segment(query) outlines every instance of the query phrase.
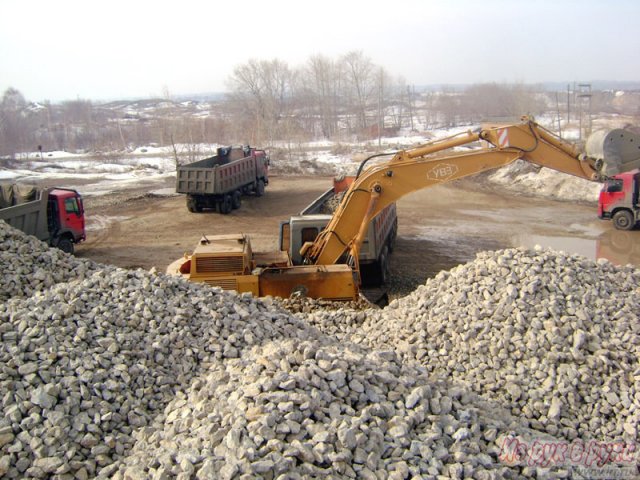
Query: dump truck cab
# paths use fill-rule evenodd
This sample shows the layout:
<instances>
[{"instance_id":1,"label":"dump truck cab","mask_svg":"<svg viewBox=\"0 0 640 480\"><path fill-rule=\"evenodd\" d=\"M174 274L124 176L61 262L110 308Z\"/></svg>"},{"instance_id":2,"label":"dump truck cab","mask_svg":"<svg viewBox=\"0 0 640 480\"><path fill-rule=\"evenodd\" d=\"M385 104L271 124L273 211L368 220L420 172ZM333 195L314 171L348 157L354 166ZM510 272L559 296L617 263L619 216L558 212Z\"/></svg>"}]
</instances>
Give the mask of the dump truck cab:
<instances>
[{"instance_id":1,"label":"dump truck cab","mask_svg":"<svg viewBox=\"0 0 640 480\"><path fill-rule=\"evenodd\" d=\"M31 186L7 184L0 186L0 219L12 226L49 244L69 254L73 254L75 245L86 239L84 211L82 197L76 190L64 188L49 188L41 189Z\"/></svg>"},{"instance_id":2,"label":"dump truck cab","mask_svg":"<svg viewBox=\"0 0 640 480\"><path fill-rule=\"evenodd\" d=\"M77 191L70 189L55 188L49 191L48 202L47 206L48 212L48 228L56 246L71 253L73 249L69 252L69 247L65 245L68 242L76 244L86 239L85 227L84 208L81 195Z\"/></svg>"},{"instance_id":3,"label":"dump truck cab","mask_svg":"<svg viewBox=\"0 0 640 480\"><path fill-rule=\"evenodd\" d=\"M622 173L607 179L603 186L599 196L598 209L598 217L602 219L611 219L616 229L623 230L632 230L640 221L640 170L637 169L630 172Z\"/></svg>"}]
</instances>

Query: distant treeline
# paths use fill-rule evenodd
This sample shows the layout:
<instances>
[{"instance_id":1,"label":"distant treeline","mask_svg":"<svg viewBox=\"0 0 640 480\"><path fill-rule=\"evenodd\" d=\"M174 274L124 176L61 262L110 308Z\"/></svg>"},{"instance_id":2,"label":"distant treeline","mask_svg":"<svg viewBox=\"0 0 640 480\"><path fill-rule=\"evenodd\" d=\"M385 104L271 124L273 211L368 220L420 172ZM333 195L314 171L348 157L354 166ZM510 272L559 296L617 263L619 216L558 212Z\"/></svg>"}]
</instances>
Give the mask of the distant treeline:
<instances>
[{"instance_id":1,"label":"distant treeline","mask_svg":"<svg viewBox=\"0 0 640 480\"><path fill-rule=\"evenodd\" d=\"M640 115L638 95L621 100L615 92L590 90L587 103L577 90L552 92L540 85L487 83L471 85L462 89L445 87L438 91L417 89L400 78L394 78L382 67L375 64L361 52L355 51L334 59L319 55L310 57L304 65L294 68L280 60L251 60L235 67L227 80L229 93L216 100L204 101L175 100L168 93L161 99L99 103L88 100L76 100L57 103L28 101L16 88L6 89L0 103L0 156L13 157L22 152L61 150L92 153L124 151L143 145L198 144L202 143L229 144L247 143L264 146L279 142L295 143L317 139L344 141L372 139L382 135L393 135L402 129L419 130L478 123L484 120L514 120L524 114L537 115L551 112L561 121L577 118L578 113L614 112Z\"/></svg>"}]
</instances>

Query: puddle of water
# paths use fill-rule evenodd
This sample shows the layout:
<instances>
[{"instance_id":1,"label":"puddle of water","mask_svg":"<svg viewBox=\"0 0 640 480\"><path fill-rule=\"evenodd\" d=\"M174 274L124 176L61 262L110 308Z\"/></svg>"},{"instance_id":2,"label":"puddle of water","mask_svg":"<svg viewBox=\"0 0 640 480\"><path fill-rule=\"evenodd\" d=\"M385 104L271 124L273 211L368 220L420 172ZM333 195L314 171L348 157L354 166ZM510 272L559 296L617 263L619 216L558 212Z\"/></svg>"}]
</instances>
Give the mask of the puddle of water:
<instances>
[{"instance_id":1,"label":"puddle of water","mask_svg":"<svg viewBox=\"0 0 640 480\"><path fill-rule=\"evenodd\" d=\"M521 247L533 248L538 245L544 248L550 248L557 251L561 251L570 254L577 254L593 260L597 260L597 240L571 237L548 236L535 234L530 234L526 235L516 235L513 240L514 247Z\"/></svg>"},{"instance_id":2,"label":"puddle of water","mask_svg":"<svg viewBox=\"0 0 640 480\"><path fill-rule=\"evenodd\" d=\"M640 230L628 231L623 231L612 229L603 233L597 240L597 258L604 258L618 265L625 265L629 264L637 266L640 266Z\"/></svg>"},{"instance_id":3,"label":"puddle of water","mask_svg":"<svg viewBox=\"0 0 640 480\"><path fill-rule=\"evenodd\" d=\"M418 235L411 235L413 239L430 243L431 255L436 253L458 263L463 263L472 259L477 251L517 247L533 248L538 245L542 247L564 252L571 255L576 254L592 260L605 259L617 265L634 265L640 267L640 230L622 231L611 229L603 232L589 226L578 227L576 223L564 230L572 236L547 235L540 233L525 233L514 235L504 232L491 221L471 224L456 224L453 229L438 227L420 227ZM473 227L466 232L463 227Z\"/></svg>"},{"instance_id":4,"label":"puddle of water","mask_svg":"<svg viewBox=\"0 0 640 480\"><path fill-rule=\"evenodd\" d=\"M606 259L617 265L633 265L640 266L640 231L627 231L609 230L594 239L538 235L520 235L513 238L514 246L521 246L532 248L538 245L571 254L578 254L593 260Z\"/></svg>"},{"instance_id":5,"label":"puddle of water","mask_svg":"<svg viewBox=\"0 0 640 480\"><path fill-rule=\"evenodd\" d=\"M460 214L468 216L474 219L485 219L490 220L496 223L503 222L505 217L505 211L481 210L482 209L475 210L471 210L459 209L457 210Z\"/></svg>"}]
</instances>

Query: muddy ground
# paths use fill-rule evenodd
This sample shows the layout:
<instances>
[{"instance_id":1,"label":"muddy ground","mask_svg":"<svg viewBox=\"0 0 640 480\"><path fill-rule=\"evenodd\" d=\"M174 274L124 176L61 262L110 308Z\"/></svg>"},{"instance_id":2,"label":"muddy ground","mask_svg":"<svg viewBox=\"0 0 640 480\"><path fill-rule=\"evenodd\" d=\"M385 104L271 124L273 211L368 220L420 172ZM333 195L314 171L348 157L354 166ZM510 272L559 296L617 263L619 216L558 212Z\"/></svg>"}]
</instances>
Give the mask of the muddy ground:
<instances>
[{"instance_id":1,"label":"muddy ground","mask_svg":"<svg viewBox=\"0 0 640 480\"><path fill-rule=\"evenodd\" d=\"M596 206L554 201L502 193L486 185L467 182L421 190L398 201L399 231L397 246L391 258L390 293L392 297L406 294L439 271L473 259L477 252L524 245L532 248L536 244L586 256L593 259L603 257L618 263L640 265L640 231L622 232L614 230L610 222L600 221L596 216ZM184 196L156 196L143 188L86 198L88 240L77 248L77 255L121 267L164 270L168 264L193 248L202 234L250 233L254 250L271 250L277 248L279 223L297 212L331 186L331 177L284 177L273 177L264 197L243 197L242 207L226 216L211 212L191 213L187 211ZM173 179L167 178L167 189L173 188Z\"/></svg>"}]
</instances>

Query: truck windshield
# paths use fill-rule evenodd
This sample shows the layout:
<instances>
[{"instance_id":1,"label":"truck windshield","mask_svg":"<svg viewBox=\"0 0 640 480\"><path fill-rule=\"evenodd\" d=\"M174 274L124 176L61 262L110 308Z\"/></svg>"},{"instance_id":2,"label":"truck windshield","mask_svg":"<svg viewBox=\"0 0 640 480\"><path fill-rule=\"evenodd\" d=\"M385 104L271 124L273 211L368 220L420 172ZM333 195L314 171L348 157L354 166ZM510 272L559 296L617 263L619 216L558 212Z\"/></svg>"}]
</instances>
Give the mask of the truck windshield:
<instances>
[{"instance_id":1,"label":"truck windshield","mask_svg":"<svg viewBox=\"0 0 640 480\"><path fill-rule=\"evenodd\" d=\"M67 198L64 203L65 207L65 211L68 213L74 213L78 215L80 215L80 209L76 198Z\"/></svg>"},{"instance_id":2,"label":"truck windshield","mask_svg":"<svg viewBox=\"0 0 640 480\"><path fill-rule=\"evenodd\" d=\"M621 192L623 191L623 180L614 179L607 181L607 182L604 186L603 190L608 193L612 193Z\"/></svg>"}]
</instances>

